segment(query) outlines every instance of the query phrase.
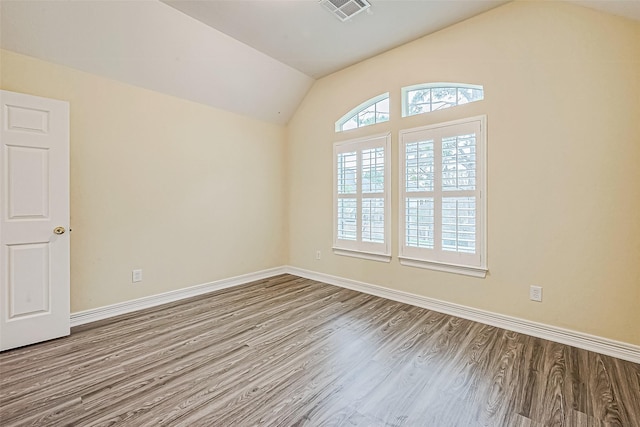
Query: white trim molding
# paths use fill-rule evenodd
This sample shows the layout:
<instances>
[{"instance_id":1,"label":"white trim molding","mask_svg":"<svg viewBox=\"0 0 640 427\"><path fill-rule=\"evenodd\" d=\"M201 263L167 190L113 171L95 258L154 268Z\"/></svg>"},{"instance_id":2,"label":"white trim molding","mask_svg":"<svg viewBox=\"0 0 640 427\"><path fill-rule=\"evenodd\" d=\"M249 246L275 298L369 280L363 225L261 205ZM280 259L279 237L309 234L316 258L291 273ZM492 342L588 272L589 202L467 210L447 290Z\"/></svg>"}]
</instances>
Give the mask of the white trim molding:
<instances>
[{"instance_id":1,"label":"white trim molding","mask_svg":"<svg viewBox=\"0 0 640 427\"><path fill-rule=\"evenodd\" d=\"M71 327L77 326L192 297L223 289L241 285L286 273L408 304L493 326L576 347L640 364L640 346L635 345L527 320L482 310L371 284L290 266L281 266L190 287L79 312L72 313L70 320Z\"/></svg>"},{"instance_id":2,"label":"white trim molding","mask_svg":"<svg viewBox=\"0 0 640 427\"><path fill-rule=\"evenodd\" d=\"M400 264L403 265L412 267L423 268L439 271L470 276L480 278L485 278L488 271L488 268L475 267L451 264L442 263L431 261L414 259L406 257L399 257Z\"/></svg>"},{"instance_id":3,"label":"white trim molding","mask_svg":"<svg viewBox=\"0 0 640 427\"><path fill-rule=\"evenodd\" d=\"M391 255L385 255L354 250L345 249L333 247L332 249L334 254L344 256L349 256L357 258L365 259L374 261L385 262L389 263L391 260Z\"/></svg>"},{"instance_id":4,"label":"white trim molding","mask_svg":"<svg viewBox=\"0 0 640 427\"><path fill-rule=\"evenodd\" d=\"M640 364L640 346L622 342L532 321L478 309L401 291L391 289L376 285L289 266L284 271L290 274L353 290L408 304L500 328L576 347Z\"/></svg>"},{"instance_id":5,"label":"white trim molding","mask_svg":"<svg viewBox=\"0 0 640 427\"><path fill-rule=\"evenodd\" d=\"M285 266L268 269L229 278L154 295L78 312L72 313L70 317L70 323L71 327L77 326L152 307L181 300L215 291L245 284L253 281L260 280L286 273L287 272Z\"/></svg>"}]
</instances>

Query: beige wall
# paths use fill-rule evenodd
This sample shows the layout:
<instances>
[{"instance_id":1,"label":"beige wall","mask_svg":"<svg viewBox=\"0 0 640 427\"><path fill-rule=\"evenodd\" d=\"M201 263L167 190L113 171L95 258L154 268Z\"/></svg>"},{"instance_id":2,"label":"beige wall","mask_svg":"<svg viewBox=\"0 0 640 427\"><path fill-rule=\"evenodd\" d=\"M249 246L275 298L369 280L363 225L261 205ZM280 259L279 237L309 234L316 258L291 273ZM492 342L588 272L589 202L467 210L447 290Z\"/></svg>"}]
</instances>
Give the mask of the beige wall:
<instances>
[{"instance_id":1,"label":"beige wall","mask_svg":"<svg viewBox=\"0 0 640 427\"><path fill-rule=\"evenodd\" d=\"M570 5L553 2L514 2L317 81L290 123L288 136L289 198L289 263L293 266L352 279L635 344L640 344L640 135L640 23ZM488 278L482 279L401 266L398 261L397 190L397 137L400 129L482 114L488 115ZM389 264L333 255L332 250L332 142L391 130L393 139L393 260ZM485 101L401 120L400 87L413 84L439 81L484 84ZM334 122L354 106L371 97L387 91L391 92L391 122L339 134L334 133ZM534 284L544 287L544 301L538 304L528 300L528 286ZM322 260L314 260L315 250L322 250Z\"/></svg>"},{"instance_id":2,"label":"beige wall","mask_svg":"<svg viewBox=\"0 0 640 427\"><path fill-rule=\"evenodd\" d=\"M9 52L1 51L1 89L70 101L71 116L71 296L72 312L84 310L282 265L286 262L284 207L284 127L269 124ZM131 284L132 268L143 268L144 281Z\"/></svg>"}]
</instances>

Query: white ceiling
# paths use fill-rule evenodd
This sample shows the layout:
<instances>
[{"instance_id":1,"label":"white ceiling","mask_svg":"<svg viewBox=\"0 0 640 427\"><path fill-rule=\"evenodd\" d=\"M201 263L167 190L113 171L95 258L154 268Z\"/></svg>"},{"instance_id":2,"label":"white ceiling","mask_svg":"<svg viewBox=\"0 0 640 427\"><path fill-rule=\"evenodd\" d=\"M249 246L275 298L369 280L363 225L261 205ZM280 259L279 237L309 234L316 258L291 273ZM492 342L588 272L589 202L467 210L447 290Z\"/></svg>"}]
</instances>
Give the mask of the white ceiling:
<instances>
[{"instance_id":1,"label":"white ceiling","mask_svg":"<svg viewBox=\"0 0 640 427\"><path fill-rule=\"evenodd\" d=\"M319 4L319 0L244 0L222 1L182 0L161 0L194 18L316 79L383 52L476 15L510 0L370 0L371 8L346 22L342 22Z\"/></svg>"},{"instance_id":2,"label":"white ceiling","mask_svg":"<svg viewBox=\"0 0 640 427\"><path fill-rule=\"evenodd\" d=\"M314 81L312 78L156 0L115 1L109 0L75 1L16 1L0 0L0 39L2 48L131 84L274 123L285 124L293 113Z\"/></svg>"},{"instance_id":3,"label":"white ceiling","mask_svg":"<svg viewBox=\"0 0 640 427\"><path fill-rule=\"evenodd\" d=\"M510 0L371 0L371 14L361 13L348 22L342 23L319 5L317 0L183 0L119 0L52 1L0 0L0 46L6 49L135 85L278 124L286 124L315 79L492 8ZM640 20L640 0L565 0L581 5Z\"/></svg>"}]
</instances>

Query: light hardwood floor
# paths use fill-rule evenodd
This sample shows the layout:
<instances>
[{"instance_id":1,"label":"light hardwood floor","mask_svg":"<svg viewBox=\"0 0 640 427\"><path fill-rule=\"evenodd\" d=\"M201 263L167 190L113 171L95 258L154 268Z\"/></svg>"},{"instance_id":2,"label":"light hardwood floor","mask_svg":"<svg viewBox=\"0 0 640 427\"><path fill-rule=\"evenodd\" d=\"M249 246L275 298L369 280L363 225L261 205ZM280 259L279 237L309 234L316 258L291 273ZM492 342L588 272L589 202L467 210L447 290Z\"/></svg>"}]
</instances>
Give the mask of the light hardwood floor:
<instances>
[{"instance_id":1,"label":"light hardwood floor","mask_svg":"<svg viewBox=\"0 0 640 427\"><path fill-rule=\"evenodd\" d=\"M0 353L0 425L143 426L488 426L640 426L640 365L392 301L289 275L280 276L76 328L70 337Z\"/></svg>"}]
</instances>

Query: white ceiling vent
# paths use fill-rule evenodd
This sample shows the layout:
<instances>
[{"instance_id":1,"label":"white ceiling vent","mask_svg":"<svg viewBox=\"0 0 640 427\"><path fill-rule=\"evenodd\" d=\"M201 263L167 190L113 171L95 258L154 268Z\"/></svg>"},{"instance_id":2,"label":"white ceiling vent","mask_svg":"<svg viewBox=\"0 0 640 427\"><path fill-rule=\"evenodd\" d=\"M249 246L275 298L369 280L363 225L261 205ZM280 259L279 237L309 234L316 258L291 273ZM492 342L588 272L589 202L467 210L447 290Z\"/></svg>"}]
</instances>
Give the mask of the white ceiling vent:
<instances>
[{"instance_id":1,"label":"white ceiling vent","mask_svg":"<svg viewBox=\"0 0 640 427\"><path fill-rule=\"evenodd\" d=\"M342 21L345 21L370 7L370 3L366 0L320 0L320 3L333 14Z\"/></svg>"}]
</instances>

